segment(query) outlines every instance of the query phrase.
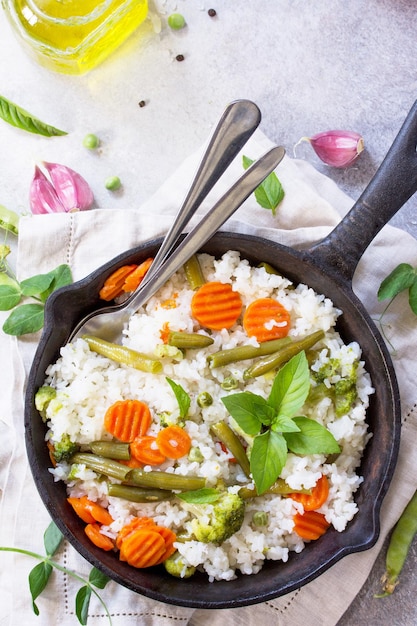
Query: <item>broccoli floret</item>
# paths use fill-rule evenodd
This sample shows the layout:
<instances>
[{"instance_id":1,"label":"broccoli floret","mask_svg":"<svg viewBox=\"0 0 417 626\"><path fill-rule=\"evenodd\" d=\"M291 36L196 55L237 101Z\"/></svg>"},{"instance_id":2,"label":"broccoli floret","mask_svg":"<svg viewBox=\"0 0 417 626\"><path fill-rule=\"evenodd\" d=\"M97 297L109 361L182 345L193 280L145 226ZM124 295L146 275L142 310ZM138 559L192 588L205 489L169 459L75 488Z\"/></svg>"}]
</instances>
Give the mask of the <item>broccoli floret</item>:
<instances>
[{"instance_id":1,"label":"broccoli floret","mask_svg":"<svg viewBox=\"0 0 417 626\"><path fill-rule=\"evenodd\" d=\"M205 543L215 543L220 544L229 538L241 528L243 522L245 510L245 501L238 495L226 491L221 493L216 501L211 504L198 504L183 502L182 506L195 516L191 523L191 529L196 540Z\"/></svg>"},{"instance_id":2,"label":"broccoli floret","mask_svg":"<svg viewBox=\"0 0 417 626\"><path fill-rule=\"evenodd\" d=\"M80 447L77 443L72 442L68 434L64 434L59 442L53 442L53 448L52 453L55 460L58 463L69 460L72 455L79 451Z\"/></svg>"},{"instance_id":3,"label":"broccoli floret","mask_svg":"<svg viewBox=\"0 0 417 626\"><path fill-rule=\"evenodd\" d=\"M357 398L357 375L358 361L354 361L351 365L349 373L341 378L337 382L331 383L328 388L324 383L325 380L341 374L342 365L339 359L329 359L329 361L320 368L317 372L312 371L312 376L317 385L311 387L308 400L312 402L317 401L321 398L326 396L331 398L335 407L336 416L339 417L349 412Z\"/></svg>"},{"instance_id":4,"label":"broccoli floret","mask_svg":"<svg viewBox=\"0 0 417 626\"><path fill-rule=\"evenodd\" d=\"M185 563L184 558L177 550L174 554L164 561L164 566L167 572L171 575L178 578L189 578L195 574L196 568L193 566Z\"/></svg>"},{"instance_id":5,"label":"broccoli floret","mask_svg":"<svg viewBox=\"0 0 417 626\"><path fill-rule=\"evenodd\" d=\"M43 421L45 422L47 418L46 413L47 408L49 404L52 400L56 398L57 392L55 388L45 385L38 389L37 393L35 395L35 407L39 412Z\"/></svg>"}]
</instances>

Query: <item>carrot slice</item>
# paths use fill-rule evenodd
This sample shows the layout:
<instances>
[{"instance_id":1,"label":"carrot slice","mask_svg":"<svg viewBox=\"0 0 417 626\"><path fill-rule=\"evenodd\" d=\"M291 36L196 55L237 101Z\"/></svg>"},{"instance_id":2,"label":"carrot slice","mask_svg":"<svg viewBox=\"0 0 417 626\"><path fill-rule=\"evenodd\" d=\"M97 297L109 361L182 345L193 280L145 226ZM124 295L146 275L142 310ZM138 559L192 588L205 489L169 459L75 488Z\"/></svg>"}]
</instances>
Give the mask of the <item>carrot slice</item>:
<instances>
[{"instance_id":1,"label":"carrot slice","mask_svg":"<svg viewBox=\"0 0 417 626\"><path fill-rule=\"evenodd\" d=\"M293 518L295 523L293 530L302 538L308 540L313 540L317 539L326 532L330 525L326 520L324 515L315 511L308 511L302 514L297 513Z\"/></svg>"},{"instance_id":2,"label":"carrot slice","mask_svg":"<svg viewBox=\"0 0 417 626\"><path fill-rule=\"evenodd\" d=\"M284 337L288 334L290 326L290 315L287 309L283 305L273 298L260 298L250 303L246 309L243 318L243 326L248 336L256 338L259 343Z\"/></svg>"},{"instance_id":3,"label":"carrot slice","mask_svg":"<svg viewBox=\"0 0 417 626\"><path fill-rule=\"evenodd\" d=\"M175 552L176 548L174 547L174 543L177 539L176 535L171 529L164 527L160 526L156 526L154 530L156 530L163 538L165 542L165 551L160 560L155 563L155 566L163 562L168 558Z\"/></svg>"},{"instance_id":4,"label":"carrot slice","mask_svg":"<svg viewBox=\"0 0 417 626\"><path fill-rule=\"evenodd\" d=\"M162 341L164 344L168 344L169 337L171 332L170 329L169 322L164 322L164 323L160 331L160 337Z\"/></svg>"},{"instance_id":5,"label":"carrot slice","mask_svg":"<svg viewBox=\"0 0 417 626\"><path fill-rule=\"evenodd\" d=\"M165 428L158 432L156 439L157 446L162 454L171 459L178 459L186 455L190 451L191 445L191 439L187 432L181 427L176 425L172 425Z\"/></svg>"},{"instance_id":6,"label":"carrot slice","mask_svg":"<svg viewBox=\"0 0 417 626\"><path fill-rule=\"evenodd\" d=\"M240 316L242 308L242 302L239 294L233 290L230 284L212 281L203 284L194 294L191 303L191 311L194 318L204 327L215 330L228 329L232 327Z\"/></svg>"},{"instance_id":7,"label":"carrot slice","mask_svg":"<svg viewBox=\"0 0 417 626\"><path fill-rule=\"evenodd\" d=\"M139 568L146 568L157 564L165 553L166 548L164 539L160 533L151 528L142 528L131 533L125 538L121 545L119 558L134 567Z\"/></svg>"},{"instance_id":8,"label":"carrot slice","mask_svg":"<svg viewBox=\"0 0 417 626\"><path fill-rule=\"evenodd\" d=\"M85 532L92 543L98 547L106 551L114 550L114 545L112 540L108 537L104 535L100 532L100 525L97 523L88 523L85 528Z\"/></svg>"},{"instance_id":9,"label":"carrot slice","mask_svg":"<svg viewBox=\"0 0 417 626\"><path fill-rule=\"evenodd\" d=\"M85 496L78 498L71 497L66 499L72 506L79 517L87 523L99 522L101 524L108 525L112 523L113 519L105 508L97 503L90 500Z\"/></svg>"},{"instance_id":10,"label":"carrot slice","mask_svg":"<svg viewBox=\"0 0 417 626\"><path fill-rule=\"evenodd\" d=\"M99 292L100 298L107 301L111 301L118 296L123 292L123 286L127 277L131 273L138 267L135 263L131 265L125 265L119 268L108 277L105 281L103 286Z\"/></svg>"},{"instance_id":11,"label":"carrot slice","mask_svg":"<svg viewBox=\"0 0 417 626\"><path fill-rule=\"evenodd\" d=\"M124 282L122 289L125 292L130 292L135 291L142 281L149 269L153 261L153 258L149 257L135 268L133 272L129 273Z\"/></svg>"},{"instance_id":12,"label":"carrot slice","mask_svg":"<svg viewBox=\"0 0 417 626\"><path fill-rule=\"evenodd\" d=\"M132 533L141 528L148 527L154 527L155 523L153 519L146 517L134 517L129 523L122 527L117 536L116 541L116 546L119 550L121 546L124 539Z\"/></svg>"},{"instance_id":13,"label":"carrot slice","mask_svg":"<svg viewBox=\"0 0 417 626\"><path fill-rule=\"evenodd\" d=\"M104 419L104 426L106 430L116 438L124 442L132 442L136 437L145 435L150 425L152 420L149 408L145 403L138 400L122 400L116 402L107 409Z\"/></svg>"},{"instance_id":14,"label":"carrot slice","mask_svg":"<svg viewBox=\"0 0 417 626\"><path fill-rule=\"evenodd\" d=\"M305 511L312 511L320 508L327 500L329 493L329 482L326 476L322 475L318 480L316 484L312 490L311 494L294 493L289 496L297 502L302 503Z\"/></svg>"},{"instance_id":15,"label":"carrot slice","mask_svg":"<svg viewBox=\"0 0 417 626\"><path fill-rule=\"evenodd\" d=\"M156 437L152 436L143 436L141 437L137 437L130 445L130 451L132 456L136 458L136 460L145 465L160 465L166 461L166 457L160 450L157 444Z\"/></svg>"}]
</instances>

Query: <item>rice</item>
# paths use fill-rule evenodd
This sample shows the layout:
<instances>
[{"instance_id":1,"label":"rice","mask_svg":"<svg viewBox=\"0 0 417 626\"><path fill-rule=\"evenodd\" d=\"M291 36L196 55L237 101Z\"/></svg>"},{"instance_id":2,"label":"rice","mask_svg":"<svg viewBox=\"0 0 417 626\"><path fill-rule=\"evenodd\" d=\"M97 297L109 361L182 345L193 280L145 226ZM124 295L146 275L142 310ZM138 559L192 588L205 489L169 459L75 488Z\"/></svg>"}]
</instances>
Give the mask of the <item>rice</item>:
<instances>
[{"instance_id":1,"label":"rice","mask_svg":"<svg viewBox=\"0 0 417 626\"><path fill-rule=\"evenodd\" d=\"M230 462L230 453L214 442L209 426L221 420L233 424L220 397L243 390L268 397L272 384L272 377L262 376L246 381L243 374L249 363L245 361L218 368L209 368L207 357L210 353L246 344L258 345L255 339L247 336L241 324L237 322L230 330L212 331L213 344L207 348L186 351L185 355L174 350L172 356L163 356L163 373L151 375L114 362L90 350L85 340L78 339L62 348L60 358L47 369L45 383L58 391L56 398L47 408L47 439L57 443L65 433L80 446L87 446L91 441L110 438L103 425L104 413L117 400L138 399L148 403L154 420L148 434L155 435L161 427L161 419L166 414L173 423L180 420L179 405L165 378L171 378L186 391L191 401L184 427L191 438L193 448L198 448L201 456L196 461L186 456L176 461L166 461L158 469L180 475L205 477L208 487L215 487L220 481L233 493L249 482L238 464ZM313 387L315 374L330 362L338 362L339 368L321 382L328 388L350 374L352 366L356 368L356 400L345 414L337 415L331 397L321 397L315 402L308 400L301 413L326 426L343 450L335 460L322 455L300 456L290 453L281 475L292 490L311 489L323 473L327 476L330 486L329 498L319 510L336 531L342 532L358 511L353 495L363 480L356 472L369 436L366 421L366 411L373 388L361 358L361 350L357 343L344 344L335 327L339 312L330 300L302 284L295 286L285 277L267 272L263 267L254 268L235 251L229 251L218 260L206 253L198 256L206 280L228 283L240 294L244 308L256 298L275 297L291 314L289 337L296 339L321 328L326 336L314 348L314 360L311 366ZM291 552L300 553L307 543L294 530L293 516L304 508L291 498L278 495L265 495L247 500L244 520L241 529L220 545L190 540L175 544L185 563L206 573L210 581L234 579L238 573L247 575L259 572L266 560L287 561ZM85 495L107 507L115 522L102 528L103 534L115 538L119 530L135 516L147 516L178 533L188 531L191 517L177 498L163 502L139 504L108 496L106 482L98 480L94 471L79 465L75 473L67 463L59 463L51 472L56 480L65 480L69 496L78 497ZM161 329L168 322L170 330L206 333L189 314L192 292L180 270L131 319L122 339L125 345L142 353L153 354L162 348ZM198 407L197 396L203 391L211 394L214 403L204 408ZM254 511L265 511L267 523L259 528L252 523ZM230 376L237 381L238 389L228 392L220 386Z\"/></svg>"}]
</instances>

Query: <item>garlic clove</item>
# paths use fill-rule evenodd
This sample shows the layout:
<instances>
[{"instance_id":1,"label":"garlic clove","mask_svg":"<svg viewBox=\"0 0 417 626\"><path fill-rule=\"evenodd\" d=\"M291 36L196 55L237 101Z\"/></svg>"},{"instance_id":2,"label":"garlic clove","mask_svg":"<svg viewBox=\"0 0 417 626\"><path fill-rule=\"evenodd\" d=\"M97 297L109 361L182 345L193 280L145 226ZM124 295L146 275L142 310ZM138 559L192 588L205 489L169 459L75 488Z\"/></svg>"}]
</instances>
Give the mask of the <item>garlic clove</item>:
<instances>
[{"instance_id":1,"label":"garlic clove","mask_svg":"<svg viewBox=\"0 0 417 626\"><path fill-rule=\"evenodd\" d=\"M38 166L35 166L35 173L31 183L29 194L29 201L31 210L33 214L42 214L60 212L64 212L65 210L57 195L53 186L43 173Z\"/></svg>"},{"instance_id":2,"label":"garlic clove","mask_svg":"<svg viewBox=\"0 0 417 626\"><path fill-rule=\"evenodd\" d=\"M79 174L69 167L55 163L44 162L44 165L49 174L57 196L64 207L65 212L89 209L93 203L94 197L90 187L85 179Z\"/></svg>"},{"instance_id":3,"label":"garlic clove","mask_svg":"<svg viewBox=\"0 0 417 626\"><path fill-rule=\"evenodd\" d=\"M344 130L330 130L318 133L310 137L304 137L299 141L309 141L309 142L319 158L327 165L337 168L342 168L347 167L353 164L364 150L364 141L361 135L357 132Z\"/></svg>"}]
</instances>

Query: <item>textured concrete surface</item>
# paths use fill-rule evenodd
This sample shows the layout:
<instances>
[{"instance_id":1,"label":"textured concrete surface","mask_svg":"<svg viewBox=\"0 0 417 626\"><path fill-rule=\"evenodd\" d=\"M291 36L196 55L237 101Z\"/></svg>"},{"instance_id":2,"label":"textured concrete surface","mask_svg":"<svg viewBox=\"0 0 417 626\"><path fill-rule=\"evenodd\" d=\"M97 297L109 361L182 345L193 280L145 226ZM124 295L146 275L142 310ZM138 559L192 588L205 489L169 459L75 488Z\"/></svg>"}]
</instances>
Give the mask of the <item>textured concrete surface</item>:
<instances>
[{"instance_id":1,"label":"textured concrete surface","mask_svg":"<svg viewBox=\"0 0 417 626\"><path fill-rule=\"evenodd\" d=\"M10 31L4 15L0 12L0 92L41 118L70 132L64 150L58 139L31 138L2 124L0 129L2 185L0 203L16 210L27 211L27 191L35 160L59 161L80 170L94 187L98 206L115 208L136 206L149 197L178 165L201 144L227 103L236 98L252 98L263 111L262 130L274 141L285 146L290 156L299 138L333 128L345 128L362 133L367 149L355 166L341 171L323 166L306 142L296 149L297 157L307 159L356 200L381 162L417 94L416 58L417 54L417 14L415 0L282 0L278 1L216 0L155 0L163 19L175 9L187 17L187 29L174 33L164 28L159 36L143 29L116 55L95 72L83 77L60 76L44 69L27 57ZM416 590L416 542L394 596L377 600L372 596L379 591L378 582L384 568L382 551L365 586L337 626L371 625L410 626L417 623ZM412 198L392 221L417 237L417 200ZM81 151L82 137L88 132L96 132L104 142L100 157ZM106 192L103 182L107 176L116 174L122 177L123 189L118 195ZM211 6L217 10L216 18L208 18L207 11ZM185 55L182 64L175 60L177 53ZM137 106L144 99L146 107Z\"/></svg>"}]
</instances>

